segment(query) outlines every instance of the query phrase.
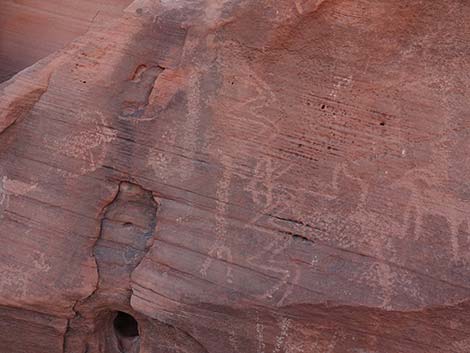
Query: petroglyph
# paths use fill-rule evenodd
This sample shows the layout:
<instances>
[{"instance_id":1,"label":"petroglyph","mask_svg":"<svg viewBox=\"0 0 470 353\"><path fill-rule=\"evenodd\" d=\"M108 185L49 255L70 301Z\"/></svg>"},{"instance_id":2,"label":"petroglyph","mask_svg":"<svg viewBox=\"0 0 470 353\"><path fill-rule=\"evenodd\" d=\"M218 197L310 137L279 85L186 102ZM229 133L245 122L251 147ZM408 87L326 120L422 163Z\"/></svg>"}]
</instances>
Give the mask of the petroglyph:
<instances>
[{"instance_id":1,"label":"petroglyph","mask_svg":"<svg viewBox=\"0 0 470 353\"><path fill-rule=\"evenodd\" d=\"M45 144L58 153L63 154L78 161L80 165L80 174L83 175L94 171L103 163L107 150L105 146L117 138L117 131L105 125L105 121L104 116L98 112L94 114L97 114L100 120L94 124L95 126L71 134L62 138L57 138L45 137ZM80 111L78 119L85 119L79 116L88 113Z\"/></svg>"},{"instance_id":2,"label":"petroglyph","mask_svg":"<svg viewBox=\"0 0 470 353\"><path fill-rule=\"evenodd\" d=\"M227 221L226 219L228 210L227 210L230 191L231 175L227 168L225 167L217 185L216 198L215 230L216 234L216 240L210 248L208 254L209 255L201 267L200 273L205 277L207 276L207 272L212 263L214 255L218 258L225 258L228 262L232 262L232 257L231 250L225 243L227 235ZM231 268L227 266L226 280L229 284L233 282L233 277ZM221 156L223 165L229 164L223 156Z\"/></svg>"},{"instance_id":3,"label":"petroglyph","mask_svg":"<svg viewBox=\"0 0 470 353\"><path fill-rule=\"evenodd\" d=\"M3 185L3 189L7 195L25 195L29 193L31 191L37 188L38 184L37 183L31 184L23 182L18 180L10 179L8 177L4 176L2 185Z\"/></svg>"},{"instance_id":4,"label":"petroglyph","mask_svg":"<svg viewBox=\"0 0 470 353\"><path fill-rule=\"evenodd\" d=\"M441 216L449 222L450 230L449 239L452 250L451 256L455 261L460 255L460 249L458 237L459 227L470 222L470 217L467 211L470 207L469 203L456 198L444 190L445 181L434 173L423 169L415 169L405 174L400 180L395 183L395 187L409 189L410 197L405 212L405 219L403 229L405 233L412 229L416 240L419 240L422 235L422 230L424 219L427 215L437 216Z\"/></svg>"},{"instance_id":5,"label":"petroglyph","mask_svg":"<svg viewBox=\"0 0 470 353\"><path fill-rule=\"evenodd\" d=\"M280 332L278 336L276 337L275 342L273 353L279 353L284 348L286 339L291 325L291 320L286 318L282 318L279 323L280 328Z\"/></svg>"},{"instance_id":6,"label":"petroglyph","mask_svg":"<svg viewBox=\"0 0 470 353\"><path fill-rule=\"evenodd\" d=\"M175 173L171 167L175 161L174 155L171 153L163 150L151 149L148 154L147 166L151 168L154 174L161 179L165 183L169 181ZM162 144L166 146L171 146L175 145L176 137L176 133L172 130L168 130L163 133L161 137ZM178 170L178 175L183 178L188 177L185 173Z\"/></svg>"},{"instance_id":7,"label":"petroglyph","mask_svg":"<svg viewBox=\"0 0 470 353\"><path fill-rule=\"evenodd\" d=\"M338 95L343 89L348 87L351 86L353 78L350 76L345 77L339 76L335 76L335 82L333 87L329 94L330 97L334 100L336 100Z\"/></svg>"},{"instance_id":8,"label":"petroglyph","mask_svg":"<svg viewBox=\"0 0 470 353\"><path fill-rule=\"evenodd\" d=\"M285 251L290 245L293 240L291 236L276 238L261 251L247 258L247 262L254 267L261 269L269 273L274 273L279 280L260 294L256 296L261 299L275 300L276 305L281 306L289 294L291 293L292 287L296 285L298 281L300 273L296 270L294 276L291 269L282 267L278 265L277 257ZM277 300L274 299L274 295L278 292L281 292Z\"/></svg>"},{"instance_id":9,"label":"petroglyph","mask_svg":"<svg viewBox=\"0 0 470 353\"><path fill-rule=\"evenodd\" d=\"M259 317L257 317L256 322L256 329L257 347L257 353L265 353L266 346L264 340L264 326L263 324L259 322Z\"/></svg>"},{"instance_id":10,"label":"petroglyph","mask_svg":"<svg viewBox=\"0 0 470 353\"><path fill-rule=\"evenodd\" d=\"M230 345L234 352L239 352L239 345L235 330L233 329L231 329L229 333L229 341Z\"/></svg>"},{"instance_id":11,"label":"petroglyph","mask_svg":"<svg viewBox=\"0 0 470 353\"><path fill-rule=\"evenodd\" d=\"M30 295L34 289L35 283L37 281L41 278L41 274L49 272L52 268L52 265L43 252L35 250L30 254L29 259L33 265L32 267L24 264L5 264L0 267L0 295L6 299L15 297L24 298Z\"/></svg>"},{"instance_id":12,"label":"petroglyph","mask_svg":"<svg viewBox=\"0 0 470 353\"><path fill-rule=\"evenodd\" d=\"M8 208L11 196L20 196L25 195L37 188L38 184L37 183L31 184L27 183L17 180L8 178L7 176L0 177L0 220L2 217L4 211Z\"/></svg>"},{"instance_id":13,"label":"petroglyph","mask_svg":"<svg viewBox=\"0 0 470 353\"><path fill-rule=\"evenodd\" d=\"M51 265L49 261L47 260L46 255L44 252L36 251L33 254L33 264L36 269L41 272L49 272L51 269Z\"/></svg>"},{"instance_id":14,"label":"petroglyph","mask_svg":"<svg viewBox=\"0 0 470 353\"><path fill-rule=\"evenodd\" d=\"M34 277L32 277L36 274L30 271L26 271L22 266L16 265L12 265L4 264L0 269L0 276L2 280L0 282L0 292L4 298L15 297L24 298L28 293Z\"/></svg>"}]
</instances>

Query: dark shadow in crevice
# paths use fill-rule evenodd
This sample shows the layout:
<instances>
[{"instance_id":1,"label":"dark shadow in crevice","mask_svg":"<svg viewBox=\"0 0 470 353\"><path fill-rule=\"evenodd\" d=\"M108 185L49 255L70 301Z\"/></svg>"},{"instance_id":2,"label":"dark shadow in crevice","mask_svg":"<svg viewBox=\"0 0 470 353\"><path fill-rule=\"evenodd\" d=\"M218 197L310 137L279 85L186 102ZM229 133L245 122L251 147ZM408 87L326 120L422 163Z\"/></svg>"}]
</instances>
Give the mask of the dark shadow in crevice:
<instances>
[{"instance_id":1,"label":"dark shadow in crevice","mask_svg":"<svg viewBox=\"0 0 470 353\"><path fill-rule=\"evenodd\" d=\"M129 314L119 311L114 319L113 324L115 330L117 334L123 337L134 337L139 336L138 325L137 321Z\"/></svg>"},{"instance_id":2,"label":"dark shadow in crevice","mask_svg":"<svg viewBox=\"0 0 470 353\"><path fill-rule=\"evenodd\" d=\"M140 339L139 326L137 320L131 315L122 311L118 311L115 316L113 320L113 327L118 349L120 353L138 353L140 350Z\"/></svg>"}]
</instances>

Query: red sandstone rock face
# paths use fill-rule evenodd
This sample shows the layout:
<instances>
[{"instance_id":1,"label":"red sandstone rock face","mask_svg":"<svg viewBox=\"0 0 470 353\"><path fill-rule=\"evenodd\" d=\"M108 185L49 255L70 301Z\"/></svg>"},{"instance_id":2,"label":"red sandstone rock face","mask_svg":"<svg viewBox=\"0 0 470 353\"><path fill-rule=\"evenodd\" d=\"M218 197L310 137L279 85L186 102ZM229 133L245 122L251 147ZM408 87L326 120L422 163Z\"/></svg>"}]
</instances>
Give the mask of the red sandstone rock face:
<instances>
[{"instance_id":1,"label":"red sandstone rock face","mask_svg":"<svg viewBox=\"0 0 470 353\"><path fill-rule=\"evenodd\" d=\"M365 353L470 352L469 261L470 166L468 49L470 5L457 0L443 2L350 0L170 1L135 1L121 18L90 31L65 48L0 85L0 231L3 245L0 249L0 352L132 353L141 352Z\"/></svg>"},{"instance_id":2,"label":"red sandstone rock face","mask_svg":"<svg viewBox=\"0 0 470 353\"><path fill-rule=\"evenodd\" d=\"M130 0L2 0L0 11L0 81L4 81L19 71L33 64L44 57L61 48L66 44L90 29L115 17L122 15L121 11L132 1Z\"/></svg>"}]
</instances>

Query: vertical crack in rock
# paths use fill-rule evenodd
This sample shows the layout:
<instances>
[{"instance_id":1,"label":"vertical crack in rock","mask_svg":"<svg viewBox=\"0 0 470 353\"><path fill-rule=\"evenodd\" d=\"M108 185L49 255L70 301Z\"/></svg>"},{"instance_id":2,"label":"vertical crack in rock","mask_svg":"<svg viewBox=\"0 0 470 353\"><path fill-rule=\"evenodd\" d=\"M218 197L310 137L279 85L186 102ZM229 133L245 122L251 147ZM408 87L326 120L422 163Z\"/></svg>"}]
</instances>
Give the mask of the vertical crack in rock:
<instances>
[{"instance_id":1,"label":"vertical crack in rock","mask_svg":"<svg viewBox=\"0 0 470 353\"><path fill-rule=\"evenodd\" d=\"M72 328L72 323L78 321L80 317L77 307L81 304L88 302L92 298L93 298L99 287L100 273L98 263L96 259L95 252L95 247L101 236L103 228L103 221L109 206L113 204L116 200L119 194L120 190L120 183L116 189L110 201L104 205L99 213L100 220L99 223L99 229L95 243L92 250L94 260L95 260L97 274L97 278L94 290L87 296L82 299L76 300L72 308L73 313L73 317L67 321L66 329L64 335L62 353L71 352L71 350L67 348L70 342L69 336L74 334ZM86 344L85 349L85 353L89 352L88 351L88 344Z\"/></svg>"},{"instance_id":2,"label":"vertical crack in rock","mask_svg":"<svg viewBox=\"0 0 470 353\"><path fill-rule=\"evenodd\" d=\"M86 298L77 302L73 309L76 316L70 320L64 341L64 352L82 351L86 347L91 352L96 351L96 347L105 346L103 353L139 353L140 341L140 336L128 337L119 333L115 328L114 321L118 315L134 315L129 303L131 294L130 279L131 274L143 259L153 243L153 238L156 226L158 205L153 196L152 192L144 189L138 185L128 182L120 182L117 192L112 201L103 208L98 237L93 249L93 253L97 265L98 281L95 290ZM121 347L118 352L115 347Z\"/></svg>"},{"instance_id":3,"label":"vertical crack in rock","mask_svg":"<svg viewBox=\"0 0 470 353\"><path fill-rule=\"evenodd\" d=\"M145 255L152 243L156 225L156 214L158 206L153 197L152 192L145 190L138 185L127 182L120 182L119 190L115 198L106 208L101 223L101 229L99 237L94 249L94 253L97 263L99 276L98 291L105 291L117 288L130 289L129 281L130 275Z\"/></svg>"}]
</instances>

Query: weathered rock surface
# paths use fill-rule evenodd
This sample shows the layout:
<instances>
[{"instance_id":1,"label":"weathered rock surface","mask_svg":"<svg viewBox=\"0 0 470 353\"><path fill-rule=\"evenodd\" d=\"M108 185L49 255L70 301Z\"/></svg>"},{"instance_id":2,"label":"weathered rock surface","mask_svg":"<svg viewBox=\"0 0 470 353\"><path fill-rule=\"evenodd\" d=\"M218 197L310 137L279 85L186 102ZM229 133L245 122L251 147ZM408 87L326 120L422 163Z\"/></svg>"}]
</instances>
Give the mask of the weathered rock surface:
<instances>
[{"instance_id":1,"label":"weathered rock surface","mask_svg":"<svg viewBox=\"0 0 470 353\"><path fill-rule=\"evenodd\" d=\"M129 0L2 0L0 11L0 82L4 81L21 70L33 64L44 57L59 49L78 36L88 31L92 26L96 26L122 14L121 11L133 1Z\"/></svg>"},{"instance_id":2,"label":"weathered rock surface","mask_svg":"<svg viewBox=\"0 0 470 353\"><path fill-rule=\"evenodd\" d=\"M470 149L469 4L463 1L309 0L185 0L137 1L120 17L87 31L83 36L0 85L0 315L0 352L71 353L251 352L258 353L369 353L470 352Z\"/></svg>"}]
</instances>

